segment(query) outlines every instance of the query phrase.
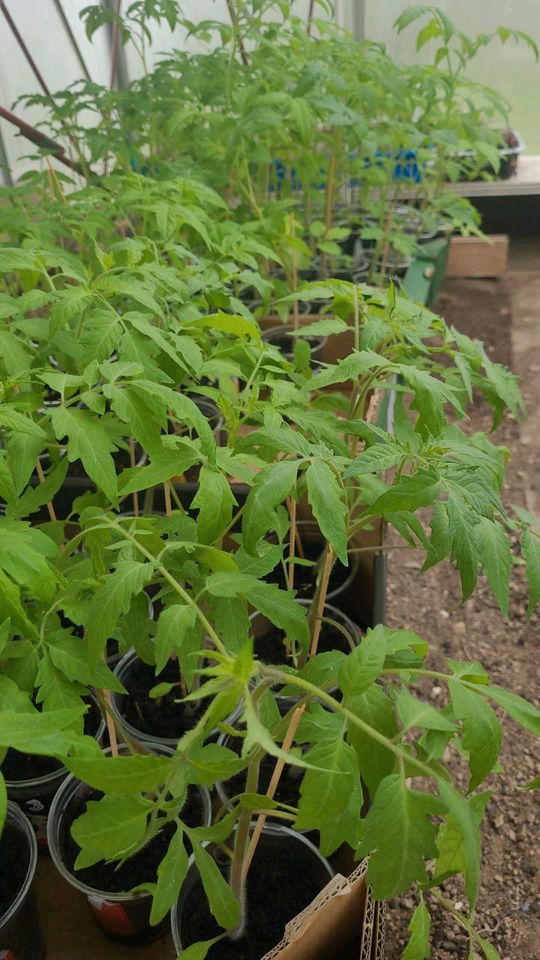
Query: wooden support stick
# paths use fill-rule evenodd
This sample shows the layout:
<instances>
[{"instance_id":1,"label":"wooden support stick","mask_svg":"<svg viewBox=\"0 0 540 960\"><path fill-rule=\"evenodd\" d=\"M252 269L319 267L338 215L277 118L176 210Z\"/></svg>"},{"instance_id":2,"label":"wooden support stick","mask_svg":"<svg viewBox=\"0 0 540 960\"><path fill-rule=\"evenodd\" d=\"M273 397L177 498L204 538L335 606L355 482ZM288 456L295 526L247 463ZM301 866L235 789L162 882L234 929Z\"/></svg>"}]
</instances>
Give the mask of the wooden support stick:
<instances>
[{"instance_id":1,"label":"wooden support stick","mask_svg":"<svg viewBox=\"0 0 540 960\"><path fill-rule=\"evenodd\" d=\"M36 470L40 483L44 483L45 477L39 458L38 458L36 462ZM57 517L52 501L48 501L47 508L49 515L51 521L55 522L57 521Z\"/></svg>"}]
</instances>

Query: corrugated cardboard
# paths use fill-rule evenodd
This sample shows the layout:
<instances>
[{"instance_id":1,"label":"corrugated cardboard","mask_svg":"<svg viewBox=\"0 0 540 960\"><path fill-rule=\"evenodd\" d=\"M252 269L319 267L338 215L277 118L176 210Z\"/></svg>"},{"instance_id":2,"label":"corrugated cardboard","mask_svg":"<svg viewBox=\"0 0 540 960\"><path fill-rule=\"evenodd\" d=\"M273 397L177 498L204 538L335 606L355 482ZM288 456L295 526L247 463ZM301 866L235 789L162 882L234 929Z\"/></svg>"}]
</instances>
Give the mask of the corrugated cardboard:
<instances>
[{"instance_id":1,"label":"corrugated cardboard","mask_svg":"<svg viewBox=\"0 0 540 960\"><path fill-rule=\"evenodd\" d=\"M364 860L348 878L338 873L311 904L300 914L287 924L282 941L261 960L384 960L384 913L380 905L374 901L366 884L367 865Z\"/></svg>"}]
</instances>

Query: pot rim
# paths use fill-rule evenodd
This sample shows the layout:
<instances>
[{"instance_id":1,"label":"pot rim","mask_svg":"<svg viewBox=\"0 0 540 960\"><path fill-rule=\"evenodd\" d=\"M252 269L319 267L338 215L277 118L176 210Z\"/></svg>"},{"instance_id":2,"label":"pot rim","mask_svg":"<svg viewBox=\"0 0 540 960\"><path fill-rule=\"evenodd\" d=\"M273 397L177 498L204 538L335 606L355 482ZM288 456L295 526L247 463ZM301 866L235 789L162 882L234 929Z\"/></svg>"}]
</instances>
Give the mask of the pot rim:
<instances>
[{"instance_id":1,"label":"pot rim","mask_svg":"<svg viewBox=\"0 0 540 960\"><path fill-rule=\"evenodd\" d=\"M73 774L69 774L54 796L49 813L47 825L47 839L49 851L55 867L67 882L88 897L97 898L113 902L126 902L147 898L152 895L148 891L126 892L111 892L98 889L90 886L78 878L65 864L58 837L59 829L63 819L63 810L59 809L66 801L70 801L78 790L87 785ZM191 784L192 788L198 791L202 799L204 819L203 826L210 826L212 815L211 799L209 792L205 786ZM160 749L164 755L171 757L175 751L164 745L160 745ZM119 752L131 755L128 747L124 744L119 744ZM103 751L107 755L111 755L111 747Z\"/></svg>"},{"instance_id":2,"label":"pot rim","mask_svg":"<svg viewBox=\"0 0 540 960\"><path fill-rule=\"evenodd\" d=\"M62 765L59 768L41 776L29 779L17 780L9 780L5 777L6 789L13 791L18 791L45 786L57 780L63 780L69 773L66 767ZM93 737L100 744L106 729L106 721L96 696L92 693L88 693L88 698L92 700L98 709L100 717L100 722L97 730Z\"/></svg>"},{"instance_id":3,"label":"pot rim","mask_svg":"<svg viewBox=\"0 0 540 960\"><path fill-rule=\"evenodd\" d=\"M20 889L14 900L4 914L0 916L0 932L12 918L27 895L35 874L38 858L38 849L36 836L28 818L15 802L8 801L7 805L6 826L9 822L19 828L19 833L25 836L30 850L30 855L27 873Z\"/></svg>"},{"instance_id":4,"label":"pot rim","mask_svg":"<svg viewBox=\"0 0 540 960\"><path fill-rule=\"evenodd\" d=\"M113 715L132 737L136 741L170 749L174 752L177 746L180 736L172 738L160 737L146 733L135 727L126 720L121 710L118 698L125 695L112 691L110 705ZM122 682L126 670L130 667L134 660L141 659L133 646L123 655L116 665L114 671L115 676ZM230 723L236 718L241 707L241 702L223 722Z\"/></svg>"},{"instance_id":5,"label":"pot rim","mask_svg":"<svg viewBox=\"0 0 540 960\"><path fill-rule=\"evenodd\" d=\"M327 859L323 857L315 845L304 835L286 826L267 822L263 828L263 834L278 835L284 835L306 846L315 856L328 873L328 883L334 878L335 872ZM170 912L171 930L175 950L180 954L184 949L181 942L179 916L186 893L186 888L189 878L193 874L194 856L191 855L186 876L179 894ZM210 841L204 841L202 845L207 846ZM254 829L252 824L250 832Z\"/></svg>"},{"instance_id":6,"label":"pot rim","mask_svg":"<svg viewBox=\"0 0 540 960\"><path fill-rule=\"evenodd\" d=\"M335 600L349 588L359 568L360 561L357 554L348 552L349 566L349 572L344 582L333 589L328 591L326 597L326 602ZM323 543L324 539L316 522L312 520L298 520L296 526L308 534L307 539L314 540L320 538ZM315 597L298 599L297 601L309 606Z\"/></svg>"}]
</instances>

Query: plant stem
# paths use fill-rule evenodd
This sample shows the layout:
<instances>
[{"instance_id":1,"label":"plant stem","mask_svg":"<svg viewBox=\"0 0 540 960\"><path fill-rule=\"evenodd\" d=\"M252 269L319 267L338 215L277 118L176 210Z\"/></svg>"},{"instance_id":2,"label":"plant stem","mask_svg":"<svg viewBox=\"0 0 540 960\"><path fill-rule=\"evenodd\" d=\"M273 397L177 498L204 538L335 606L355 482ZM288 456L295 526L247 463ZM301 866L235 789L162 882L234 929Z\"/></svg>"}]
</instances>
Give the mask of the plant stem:
<instances>
[{"instance_id":1,"label":"plant stem","mask_svg":"<svg viewBox=\"0 0 540 960\"><path fill-rule=\"evenodd\" d=\"M187 605L193 608L197 617L213 642L217 650L224 655L228 657L228 652L215 630L203 612L198 605L189 594L175 579L153 554L149 551L133 536L116 523L109 520L105 526L114 529L123 537L134 545L136 549L152 563L155 568L171 586Z\"/></svg>"},{"instance_id":2,"label":"plant stem","mask_svg":"<svg viewBox=\"0 0 540 960\"><path fill-rule=\"evenodd\" d=\"M440 775L426 764L418 760L412 755L402 749L374 728L358 717L350 710L321 688L300 677L283 672L277 668L258 663L258 673L261 677L272 679L276 682L296 686L329 705L335 712L339 713L364 733L379 743L395 755L398 759L403 758L418 771L418 775L430 778L440 779Z\"/></svg>"}]
</instances>

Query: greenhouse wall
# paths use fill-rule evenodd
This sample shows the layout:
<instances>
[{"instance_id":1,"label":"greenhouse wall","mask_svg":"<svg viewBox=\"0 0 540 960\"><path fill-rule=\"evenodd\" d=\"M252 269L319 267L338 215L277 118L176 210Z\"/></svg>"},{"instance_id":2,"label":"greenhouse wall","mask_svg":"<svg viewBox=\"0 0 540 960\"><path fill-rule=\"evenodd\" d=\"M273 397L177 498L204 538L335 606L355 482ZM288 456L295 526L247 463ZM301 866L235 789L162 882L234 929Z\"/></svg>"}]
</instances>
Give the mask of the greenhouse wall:
<instances>
[{"instance_id":1,"label":"greenhouse wall","mask_svg":"<svg viewBox=\"0 0 540 960\"><path fill-rule=\"evenodd\" d=\"M496 41L479 54L470 72L472 78L496 87L511 102L513 127L519 131L525 143L527 154L540 154L540 109L538 95L538 73L532 53L525 45L509 41L504 45ZM492 31L500 25L528 32L536 42L540 43L540 5L538 0L492 0L491 4L480 0L438 0L437 5L444 10L459 28L471 35ZM396 19L410 4L409 0L353 0L364 8L364 33L366 37L382 41L399 62L427 62L430 58L430 43L418 54L415 49L416 32L414 24L398 36L393 28Z\"/></svg>"},{"instance_id":2,"label":"greenhouse wall","mask_svg":"<svg viewBox=\"0 0 540 960\"><path fill-rule=\"evenodd\" d=\"M61 18L60 7L69 23L92 80L102 84L109 81L111 52L108 32L100 29L90 44L85 34L84 26L79 16L81 10L89 4L89 0L11 0L6 0L6 6L51 92L63 89L83 76L81 67ZM0 104L10 110L21 95L40 92L39 84L0 12L0 38L2 54L0 61ZM8 165L14 181L36 164L27 158L33 151L33 147L24 140L5 121L0 121L0 130ZM185 16L194 21L209 19L228 19L226 0L186 0L182 7ZM172 49L189 47L183 29L173 34L166 26L153 28L153 42L147 59L150 66L162 53ZM338 0L334 7L337 21L351 29L354 23L353 7L356 0ZM133 79L141 75L144 67L132 45L126 48L127 77ZM31 124L39 124L43 119L43 108L18 105L15 112ZM307 16L310 0L296 0L295 9L299 16ZM0 170L0 182L7 179L5 171Z\"/></svg>"}]
</instances>

